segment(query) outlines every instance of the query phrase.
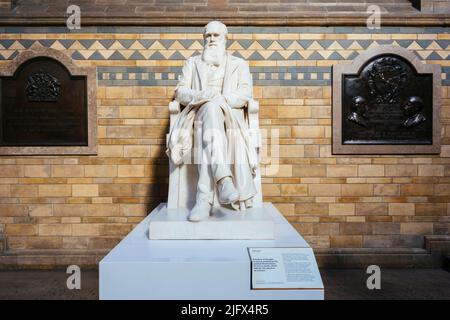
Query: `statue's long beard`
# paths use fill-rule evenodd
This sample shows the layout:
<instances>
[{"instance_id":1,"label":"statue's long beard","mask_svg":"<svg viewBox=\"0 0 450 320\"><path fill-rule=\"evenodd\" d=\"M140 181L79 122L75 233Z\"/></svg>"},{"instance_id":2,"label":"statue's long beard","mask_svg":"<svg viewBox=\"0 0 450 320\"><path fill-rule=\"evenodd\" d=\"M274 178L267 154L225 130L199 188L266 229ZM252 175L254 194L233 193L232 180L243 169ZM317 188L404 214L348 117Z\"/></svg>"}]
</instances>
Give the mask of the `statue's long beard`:
<instances>
[{"instance_id":1,"label":"statue's long beard","mask_svg":"<svg viewBox=\"0 0 450 320\"><path fill-rule=\"evenodd\" d=\"M216 46L212 47L205 46L203 52L202 57L203 61L204 61L208 64L216 66L220 66L223 62L225 57L225 53L226 49L224 44L220 43Z\"/></svg>"}]
</instances>

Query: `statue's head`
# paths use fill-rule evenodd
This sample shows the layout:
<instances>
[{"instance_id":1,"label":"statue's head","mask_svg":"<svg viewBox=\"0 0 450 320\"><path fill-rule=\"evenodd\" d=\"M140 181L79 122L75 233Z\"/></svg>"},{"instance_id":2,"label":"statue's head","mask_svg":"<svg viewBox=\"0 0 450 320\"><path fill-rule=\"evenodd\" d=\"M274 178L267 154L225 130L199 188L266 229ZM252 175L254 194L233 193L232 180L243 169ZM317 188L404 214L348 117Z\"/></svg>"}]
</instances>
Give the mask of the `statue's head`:
<instances>
[{"instance_id":1,"label":"statue's head","mask_svg":"<svg viewBox=\"0 0 450 320\"><path fill-rule=\"evenodd\" d=\"M227 27L221 21L213 20L206 25L203 32L204 42L203 60L209 64L218 65L222 62L225 55L226 49L226 44L228 32Z\"/></svg>"}]
</instances>

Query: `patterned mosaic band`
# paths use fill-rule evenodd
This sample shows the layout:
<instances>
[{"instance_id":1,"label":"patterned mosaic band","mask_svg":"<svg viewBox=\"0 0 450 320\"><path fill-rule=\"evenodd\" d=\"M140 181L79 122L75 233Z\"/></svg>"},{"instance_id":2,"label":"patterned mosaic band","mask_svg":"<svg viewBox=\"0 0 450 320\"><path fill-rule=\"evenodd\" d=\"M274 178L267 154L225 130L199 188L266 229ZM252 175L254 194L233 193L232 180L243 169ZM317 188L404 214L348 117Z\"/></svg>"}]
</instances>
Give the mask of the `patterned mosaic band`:
<instances>
[{"instance_id":1,"label":"patterned mosaic band","mask_svg":"<svg viewBox=\"0 0 450 320\"><path fill-rule=\"evenodd\" d=\"M181 67L150 68L148 67L98 67L98 79L101 84L107 86L112 86L116 85L123 86L137 86L141 85L148 86L175 86L177 82L178 77L181 73ZM255 85L283 85L288 86L303 85L309 85L318 86L331 84L331 67L251 67L251 71Z\"/></svg>"},{"instance_id":2,"label":"patterned mosaic band","mask_svg":"<svg viewBox=\"0 0 450 320\"><path fill-rule=\"evenodd\" d=\"M442 64L442 84L450 86L450 39L449 28L383 28L379 30L369 30L365 28L342 27L318 28L260 28L254 27L242 28L230 28L230 38L228 42L228 51L249 61L255 85L329 85L331 81L331 68L333 64L352 60L366 49L386 44L403 47L415 53L422 61ZM0 34L0 60L11 60L21 51L37 45L63 51L75 60L89 61L91 65L97 66L99 84L113 86L141 85L146 86L175 85L184 61L191 56L200 54L203 46L201 28L99 27L82 28L81 32L73 33L62 27L45 28L12 27L3 29L6 33ZM121 67L129 64L133 67Z\"/></svg>"}]
</instances>

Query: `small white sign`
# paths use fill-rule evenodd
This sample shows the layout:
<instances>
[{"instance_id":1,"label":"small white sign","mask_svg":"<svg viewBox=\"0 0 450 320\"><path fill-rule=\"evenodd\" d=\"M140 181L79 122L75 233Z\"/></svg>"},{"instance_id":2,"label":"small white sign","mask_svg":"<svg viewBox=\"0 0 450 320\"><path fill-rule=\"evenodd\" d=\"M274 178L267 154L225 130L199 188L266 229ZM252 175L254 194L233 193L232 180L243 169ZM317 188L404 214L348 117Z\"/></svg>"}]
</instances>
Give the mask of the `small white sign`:
<instances>
[{"instance_id":1,"label":"small white sign","mask_svg":"<svg viewBox=\"0 0 450 320\"><path fill-rule=\"evenodd\" d=\"M252 280L252 289L318 289L323 290L323 285L312 248L248 248L251 260Z\"/></svg>"}]
</instances>

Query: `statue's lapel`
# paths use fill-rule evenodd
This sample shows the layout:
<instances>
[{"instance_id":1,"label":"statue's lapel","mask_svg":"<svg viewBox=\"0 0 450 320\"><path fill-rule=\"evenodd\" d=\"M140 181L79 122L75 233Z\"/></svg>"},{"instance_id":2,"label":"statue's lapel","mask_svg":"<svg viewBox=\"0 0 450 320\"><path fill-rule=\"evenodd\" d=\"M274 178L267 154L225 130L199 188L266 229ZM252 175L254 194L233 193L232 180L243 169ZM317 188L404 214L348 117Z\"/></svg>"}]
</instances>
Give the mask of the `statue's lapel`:
<instances>
[{"instance_id":1,"label":"statue's lapel","mask_svg":"<svg viewBox=\"0 0 450 320\"><path fill-rule=\"evenodd\" d=\"M198 75L197 73L198 78L200 81L200 86L199 90L203 90L206 88L207 84L207 76L208 72L206 63L205 63L201 58L196 60L196 64L197 68L196 68Z\"/></svg>"},{"instance_id":2,"label":"statue's lapel","mask_svg":"<svg viewBox=\"0 0 450 320\"><path fill-rule=\"evenodd\" d=\"M232 86L231 88L232 83L231 79L233 74L237 69L238 65L236 61L232 58L231 54L228 53L226 57L225 76L224 75L223 87L223 91L221 91L225 94L233 90Z\"/></svg>"}]
</instances>

